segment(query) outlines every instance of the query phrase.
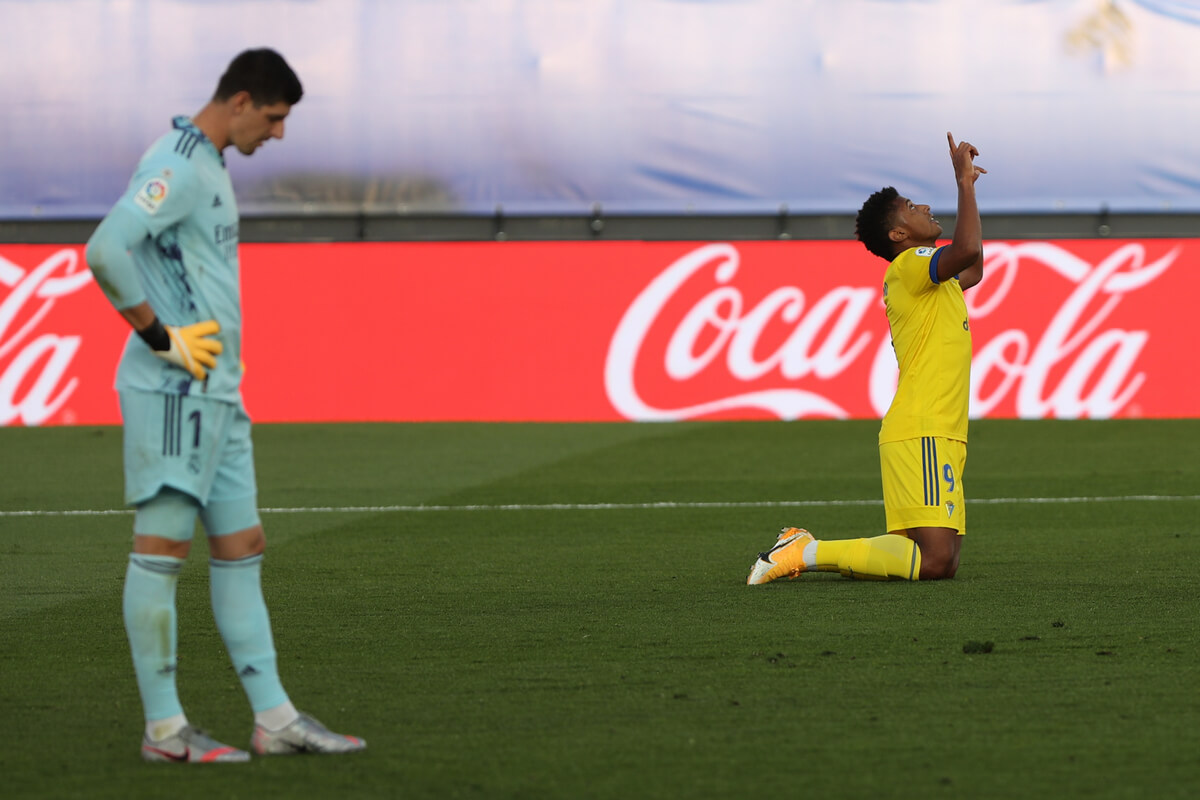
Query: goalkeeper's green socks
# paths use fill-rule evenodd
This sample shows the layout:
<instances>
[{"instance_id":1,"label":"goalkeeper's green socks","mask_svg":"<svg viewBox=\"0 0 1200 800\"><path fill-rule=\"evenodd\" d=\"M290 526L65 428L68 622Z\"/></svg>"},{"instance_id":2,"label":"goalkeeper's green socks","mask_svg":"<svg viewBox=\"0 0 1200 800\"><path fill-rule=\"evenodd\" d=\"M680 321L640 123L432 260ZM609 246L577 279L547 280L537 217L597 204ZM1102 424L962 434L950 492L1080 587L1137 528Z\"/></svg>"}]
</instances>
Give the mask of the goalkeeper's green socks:
<instances>
[{"instance_id":1,"label":"goalkeeper's green socks","mask_svg":"<svg viewBox=\"0 0 1200 800\"><path fill-rule=\"evenodd\" d=\"M805 553L808 568L823 571L837 571L848 577L869 580L901 579L914 581L919 579L921 560L920 550L916 543L907 537L895 534L888 534L876 537L841 540L816 540L812 553Z\"/></svg>"},{"instance_id":2,"label":"goalkeeper's green socks","mask_svg":"<svg viewBox=\"0 0 1200 800\"><path fill-rule=\"evenodd\" d=\"M261 589L261 554L233 561L210 558L210 582L212 609L217 626L253 710L259 712L280 707L289 700L279 678L268 612Z\"/></svg>"},{"instance_id":3,"label":"goalkeeper's green socks","mask_svg":"<svg viewBox=\"0 0 1200 800\"><path fill-rule=\"evenodd\" d=\"M139 690L148 727L147 734L155 739L164 738L186 722L176 689L176 587L183 560L179 558L132 553L129 560L123 594L123 615Z\"/></svg>"}]
</instances>

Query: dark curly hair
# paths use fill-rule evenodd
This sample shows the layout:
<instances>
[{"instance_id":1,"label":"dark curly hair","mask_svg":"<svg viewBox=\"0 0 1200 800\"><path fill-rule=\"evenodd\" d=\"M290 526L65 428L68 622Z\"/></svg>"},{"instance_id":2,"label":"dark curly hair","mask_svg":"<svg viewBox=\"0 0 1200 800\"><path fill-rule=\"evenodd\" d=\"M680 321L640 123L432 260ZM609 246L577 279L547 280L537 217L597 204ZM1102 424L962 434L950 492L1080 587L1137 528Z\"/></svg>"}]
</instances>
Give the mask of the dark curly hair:
<instances>
[{"instance_id":1,"label":"dark curly hair","mask_svg":"<svg viewBox=\"0 0 1200 800\"><path fill-rule=\"evenodd\" d=\"M899 195L895 188L888 186L874 193L863 204L856 217L856 236L871 253L890 262L895 257L894 244L888 236Z\"/></svg>"}]
</instances>

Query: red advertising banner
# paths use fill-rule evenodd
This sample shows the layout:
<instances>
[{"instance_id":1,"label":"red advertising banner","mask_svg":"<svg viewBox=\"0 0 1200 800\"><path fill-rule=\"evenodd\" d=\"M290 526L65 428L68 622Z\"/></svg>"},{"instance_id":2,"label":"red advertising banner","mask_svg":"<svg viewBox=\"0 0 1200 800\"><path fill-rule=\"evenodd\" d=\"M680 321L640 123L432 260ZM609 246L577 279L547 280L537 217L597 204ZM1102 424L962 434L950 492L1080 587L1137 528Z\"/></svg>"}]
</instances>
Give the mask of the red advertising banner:
<instances>
[{"instance_id":1,"label":"red advertising banner","mask_svg":"<svg viewBox=\"0 0 1200 800\"><path fill-rule=\"evenodd\" d=\"M895 392L896 370L880 296L884 263L853 242L632 242L248 244L241 246L247 407L256 421L568 421L881 417ZM1191 344L1189 301L1200 293L1200 239L987 241L984 282L967 294L974 345L971 397L973 417L1080 418L1200 416L1200 355ZM119 423L112 376L128 329L91 280L79 247L0 245L0 425Z\"/></svg>"}]
</instances>

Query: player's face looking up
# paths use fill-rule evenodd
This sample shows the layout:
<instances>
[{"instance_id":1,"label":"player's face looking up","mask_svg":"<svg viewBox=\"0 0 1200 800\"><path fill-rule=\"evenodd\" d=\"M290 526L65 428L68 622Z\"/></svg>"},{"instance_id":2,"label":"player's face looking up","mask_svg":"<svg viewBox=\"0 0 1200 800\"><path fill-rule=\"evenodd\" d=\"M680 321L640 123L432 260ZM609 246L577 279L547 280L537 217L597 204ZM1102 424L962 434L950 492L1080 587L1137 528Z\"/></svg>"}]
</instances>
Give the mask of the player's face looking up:
<instances>
[{"instance_id":1,"label":"player's face looking up","mask_svg":"<svg viewBox=\"0 0 1200 800\"><path fill-rule=\"evenodd\" d=\"M284 135L284 122L291 109L290 104L282 101L265 105L255 105L248 92L240 92L231 100L232 110L229 132L229 142L245 155L253 154L260 145L271 138L282 139Z\"/></svg>"},{"instance_id":2,"label":"player's face looking up","mask_svg":"<svg viewBox=\"0 0 1200 800\"><path fill-rule=\"evenodd\" d=\"M943 231L941 224L934 218L928 205L917 205L907 198L899 197L896 202L892 224L892 238L898 241L903 240L905 233L910 241L934 243Z\"/></svg>"}]
</instances>

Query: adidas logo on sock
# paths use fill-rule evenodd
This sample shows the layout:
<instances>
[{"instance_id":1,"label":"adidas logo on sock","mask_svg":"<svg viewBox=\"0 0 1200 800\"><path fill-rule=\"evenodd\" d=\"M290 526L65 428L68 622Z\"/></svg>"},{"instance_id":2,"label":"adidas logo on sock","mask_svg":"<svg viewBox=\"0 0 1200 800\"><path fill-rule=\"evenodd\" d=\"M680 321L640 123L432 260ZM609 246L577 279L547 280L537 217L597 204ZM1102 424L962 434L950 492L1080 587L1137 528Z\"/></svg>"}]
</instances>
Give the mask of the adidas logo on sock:
<instances>
[{"instance_id":1,"label":"adidas logo on sock","mask_svg":"<svg viewBox=\"0 0 1200 800\"><path fill-rule=\"evenodd\" d=\"M248 665L239 672L239 677L248 677L260 674L260 671L255 668L251 665Z\"/></svg>"}]
</instances>

